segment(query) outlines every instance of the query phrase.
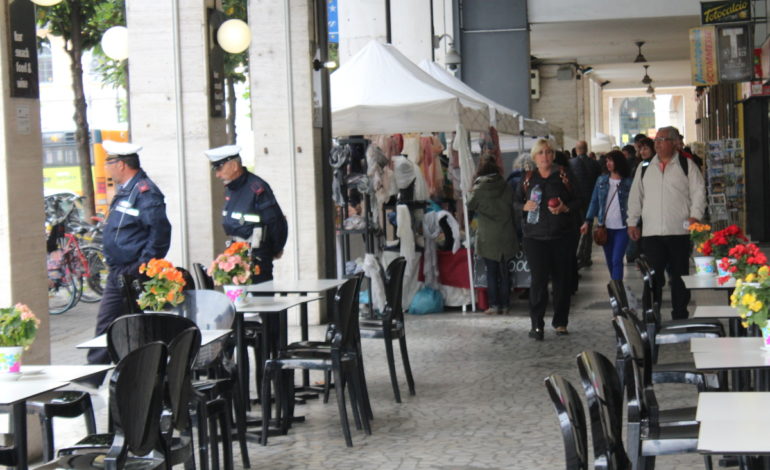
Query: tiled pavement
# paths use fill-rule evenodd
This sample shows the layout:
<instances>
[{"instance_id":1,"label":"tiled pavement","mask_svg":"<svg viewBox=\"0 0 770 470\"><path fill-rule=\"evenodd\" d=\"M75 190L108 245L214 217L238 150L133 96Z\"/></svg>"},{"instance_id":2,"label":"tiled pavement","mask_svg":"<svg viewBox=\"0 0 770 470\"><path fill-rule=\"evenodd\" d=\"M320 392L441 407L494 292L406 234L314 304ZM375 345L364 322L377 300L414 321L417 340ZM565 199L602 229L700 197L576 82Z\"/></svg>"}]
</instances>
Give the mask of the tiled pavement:
<instances>
[{"instance_id":1,"label":"tiled pavement","mask_svg":"<svg viewBox=\"0 0 770 470\"><path fill-rule=\"evenodd\" d=\"M543 386L543 377L552 372L559 372L580 387L574 358L580 351L591 348L612 357L614 344L606 295L607 272L598 249L594 251L594 266L583 270L579 292L573 299L569 336L557 337L548 327L545 342L535 342L527 337L529 323L526 300L515 300L513 315L489 317L479 314L450 313L407 317L408 341L417 390L417 396L409 396L400 363L398 369L403 400L402 405L394 402L381 340L364 340L366 372L375 418L371 437L353 429L354 448L345 448L333 395L327 406L317 400L297 408L297 413L306 415L306 422L294 426L287 436L271 437L266 448L254 443L248 445L253 468L276 469L431 469L444 470L519 469L564 469L563 448L556 416ZM74 349L75 344L91 337L96 307L80 306L74 310L52 319L52 354L54 363L82 363L86 353ZM695 403L696 390L688 386L663 386L657 394L662 407L682 406ZM657 464L660 469L690 469L703 467L702 457L695 455L658 457ZM687 346L681 345L662 352L661 361L687 357ZM627 284L638 292L642 284L635 269L627 265ZM104 386L97 401L102 425L106 422ZM717 295L707 299L701 294L693 299L706 304L720 303L725 300ZM73 432L59 431L57 446L77 437ZM313 327L310 334L321 337L324 327ZM236 464L240 464L239 453L235 450Z\"/></svg>"}]
</instances>

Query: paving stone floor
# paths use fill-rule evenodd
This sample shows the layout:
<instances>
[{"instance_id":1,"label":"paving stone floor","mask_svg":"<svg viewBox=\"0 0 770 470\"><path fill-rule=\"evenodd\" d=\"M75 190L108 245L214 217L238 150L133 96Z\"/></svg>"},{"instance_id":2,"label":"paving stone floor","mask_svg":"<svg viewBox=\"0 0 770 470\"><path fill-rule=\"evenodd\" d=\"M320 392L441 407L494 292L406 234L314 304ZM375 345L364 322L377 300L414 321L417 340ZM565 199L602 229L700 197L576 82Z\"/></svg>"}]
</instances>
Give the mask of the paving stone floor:
<instances>
[{"instance_id":1,"label":"paving stone floor","mask_svg":"<svg viewBox=\"0 0 770 470\"><path fill-rule=\"evenodd\" d=\"M580 388L574 356L585 349L594 349L612 357L614 344L606 292L607 273L600 250L594 250L594 266L581 271L580 292L573 298L568 337L557 337L548 326L544 343L528 339L529 323L526 300L515 300L513 315L491 317L457 312L407 317L408 342L418 395L409 397L402 368L398 367L403 404L394 403L382 340L364 340L366 372L375 418L371 437L353 429L354 448L345 448L333 395L327 406L316 399L296 410L306 416L306 423L295 425L287 436L271 437L266 448L252 442L248 447L253 469L430 469L443 470L564 469L563 449L557 418L544 389L543 378L551 372L561 373ZM91 337L97 306L83 305L51 320L53 363L84 363L85 352L74 349L74 345ZM663 407L694 405L697 394L693 387L671 385L659 388L658 399ZM696 454L692 455L658 457L657 464L660 469L702 469L704 460ZM80 422L57 427L57 446L76 440ZM687 346L681 345L664 350L661 362L688 357ZM101 430L106 422L106 392L103 386L96 398ZM638 292L642 286L637 272L629 264L626 276L628 286ZM720 296L699 294L693 300L707 305L725 302ZM321 337L325 327L311 327L311 336ZM240 454L235 450L236 463L240 465ZM298 328L292 328L291 334L298 337Z\"/></svg>"}]
</instances>

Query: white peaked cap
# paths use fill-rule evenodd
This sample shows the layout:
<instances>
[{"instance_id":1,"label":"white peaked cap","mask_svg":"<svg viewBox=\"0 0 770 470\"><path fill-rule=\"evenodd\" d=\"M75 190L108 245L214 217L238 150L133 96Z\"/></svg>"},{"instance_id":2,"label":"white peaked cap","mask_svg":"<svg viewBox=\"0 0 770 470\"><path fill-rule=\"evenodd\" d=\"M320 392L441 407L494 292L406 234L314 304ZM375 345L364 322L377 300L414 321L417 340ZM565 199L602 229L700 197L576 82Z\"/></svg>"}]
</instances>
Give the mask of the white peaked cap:
<instances>
[{"instance_id":1,"label":"white peaked cap","mask_svg":"<svg viewBox=\"0 0 770 470\"><path fill-rule=\"evenodd\" d=\"M230 157L234 157L239 155L241 147L236 145L226 145L210 149L204 152L211 162L215 163L219 161Z\"/></svg>"},{"instance_id":2,"label":"white peaked cap","mask_svg":"<svg viewBox=\"0 0 770 470\"><path fill-rule=\"evenodd\" d=\"M135 154L142 150L142 146L136 144L125 142L118 142L110 140L106 140L102 142L102 145L107 154L114 156L123 156Z\"/></svg>"}]
</instances>

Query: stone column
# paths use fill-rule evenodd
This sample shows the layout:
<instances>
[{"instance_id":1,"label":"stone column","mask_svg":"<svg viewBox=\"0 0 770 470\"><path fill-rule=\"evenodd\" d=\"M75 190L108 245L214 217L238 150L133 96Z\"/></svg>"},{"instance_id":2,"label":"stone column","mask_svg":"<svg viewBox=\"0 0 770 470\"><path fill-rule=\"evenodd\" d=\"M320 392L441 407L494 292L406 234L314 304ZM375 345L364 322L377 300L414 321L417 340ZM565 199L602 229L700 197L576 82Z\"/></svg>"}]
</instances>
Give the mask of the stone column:
<instances>
[{"instance_id":1,"label":"stone column","mask_svg":"<svg viewBox=\"0 0 770 470\"><path fill-rule=\"evenodd\" d=\"M295 279L325 277L326 264L335 261L324 256L325 236L323 220L326 213L331 210L331 201L323 198L323 166L328 164L321 150L320 78L312 63L317 51L314 5L313 0L294 0L290 2L267 0L249 0L249 22L252 33L250 52L250 78L255 157L254 162L255 171L270 184L288 220L289 238L282 258L275 261L274 276L278 279ZM311 310L311 321L318 319L317 314Z\"/></svg>"},{"instance_id":2,"label":"stone column","mask_svg":"<svg viewBox=\"0 0 770 470\"><path fill-rule=\"evenodd\" d=\"M142 166L165 194L168 216L172 225L172 243L168 258L175 264L189 268L192 262L209 263L224 246L224 233L221 227L221 208L223 204L223 187L214 177L204 153L207 148L226 144L225 118L210 118L209 109L207 35L207 7L214 3L202 0L133 0L126 3L129 46L130 92L132 141L144 146L140 156ZM175 57L175 36L178 36L178 55Z\"/></svg>"},{"instance_id":3,"label":"stone column","mask_svg":"<svg viewBox=\"0 0 770 470\"><path fill-rule=\"evenodd\" d=\"M0 306L7 307L19 302L27 304L42 322L36 340L24 356L24 363L50 363L50 356L45 239L43 231L44 223L42 165L42 152L39 99L11 97L10 69L14 66L10 52L18 47L17 43L12 47L10 43L15 32L17 41L23 39L17 35L27 33L9 28L9 16L8 3L4 1L0 11L0 24L5 25L0 33L0 82L2 86L0 140ZM34 48L29 53L36 54Z\"/></svg>"}]
</instances>

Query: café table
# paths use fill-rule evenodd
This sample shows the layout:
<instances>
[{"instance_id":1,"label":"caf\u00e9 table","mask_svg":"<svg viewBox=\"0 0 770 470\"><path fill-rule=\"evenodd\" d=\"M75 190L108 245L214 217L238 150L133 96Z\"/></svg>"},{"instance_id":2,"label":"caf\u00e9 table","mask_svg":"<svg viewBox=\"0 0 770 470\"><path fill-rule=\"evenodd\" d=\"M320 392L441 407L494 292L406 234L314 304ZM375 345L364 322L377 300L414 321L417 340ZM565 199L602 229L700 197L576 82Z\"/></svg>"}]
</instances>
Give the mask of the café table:
<instances>
[{"instance_id":1,"label":"caf\u00e9 table","mask_svg":"<svg viewBox=\"0 0 770 470\"><path fill-rule=\"evenodd\" d=\"M719 276L711 275L684 275L682 278L686 288L691 290L696 289L731 290L735 289L735 280L732 278L728 279L725 283L718 283Z\"/></svg>"},{"instance_id":2,"label":"caf\u00e9 table","mask_svg":"<svg viewBox=\"0 0 770 470\"><path fill-rule=\"evenodd\" d=\"M742 337L738 338L700 338L695 343L691 343L692 352L696 369L711 371L729 371L733 373L733 389L742 390L747 384L739 379L741 373L753 372L756 379L756 388L760 391L770 391L770 380L768 376L770 369L770 352L761 348L762 344L761 338L749 337Z\"/></svg>"},{"instance_id":3,"label":"caf\u00e9 table","mask_svg":"<svg viewBox=\"0 0 770 470\"><path fill-rule=\"evenodd\" d=\"M28 469L27 454L26 401L34 396L64 387L71 381L88 377L94 374L101 373L112 368L112 365L42 365L40 366L22 366L20 379L13 381L4 381L0 387L0 406L7 406L11 408L12 430L14 437L14 445L17 455L17 469Z\"/></svg>"},{"instance_id":4,"label":"caf\u00e9 table","mask_svg":"<svg viewBox=\"0 0 770 470\"><path fill-rule=\"evenodd\" d=\"M263 320L263 340L261 346L262 358L266 360L276 354L278 350L288 343L287 310L297 306L322 299L322 296L298 296L296 297L247 297L242 301L236 302L235 331L238 358L236 366L240 380L242 407L244 411L250 408L249 389L247 362L247 355L245 345L244 319L257 315Z\"/></svg>"},{"instance_id":5,"label":"caf\u00e9 table","mask_svg":"<svg viewBox=\"0 0 770 470\"><path fill-rule=\"evenodd\" d=\"M770 409L766 406L770 397L769 392L707 392L699 394L696 417L700 424L697 449L701 453L744 456L770 455L770 441L766 436L766 424L770 418ZM767 460L763 458L762 468L767 468Z\"/></svg>"},{"instance_id":6,"label":"caf\u00e9 table","mask_svg":"<svg viewBox=\"0 0 770 470\"><path fill-rule=\"evenodd\" d=\"M328 292L339 287L346 282L346 279L303 279L301 280L272 280L252 285L247 286L247 291L251 293L264 294L277 294L284 296L291 294L296 294L305 296L310 295L322 295L327 296ZM307 303L300 304L300 319L301 341L308 341L308 320ZM310 389L309 370L302 370L302 386L297 389L297 391L306 391Z\"/></svg>"},{"instance_id":7,"label":"caf\u00e9 table","mask_svg":"<svg viewBox=\"0 0 770 470\"><path fill-rule=\"evenodd\" d=\"M205 346L221 339L232 333L232 330L201 330L201 346ZM80 349L107 348L107 334L103 334L76 345L76 348Z\"/></svg>"}]
</instances>

